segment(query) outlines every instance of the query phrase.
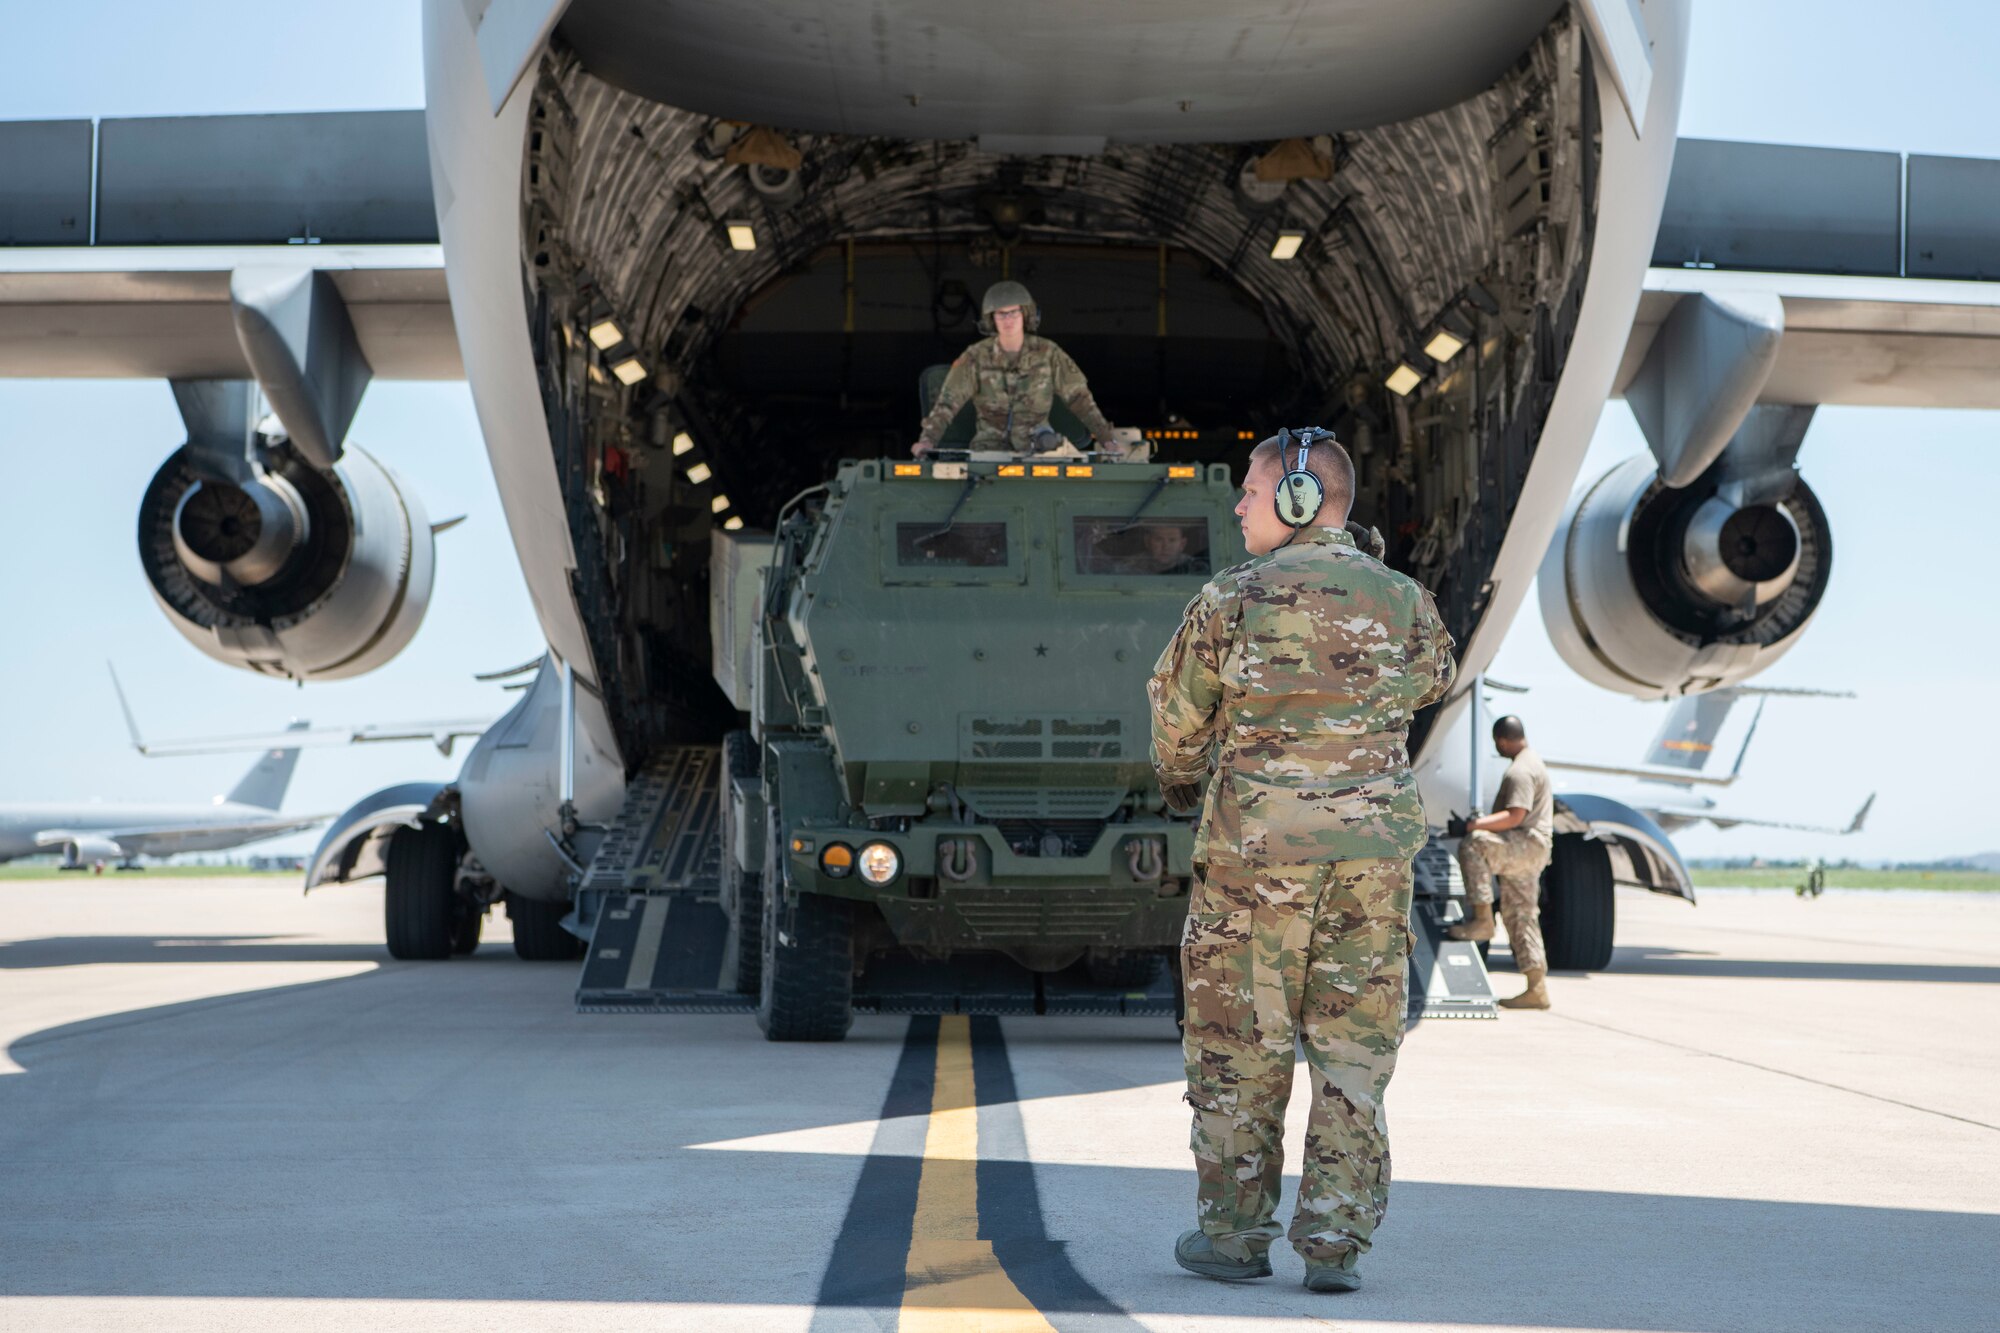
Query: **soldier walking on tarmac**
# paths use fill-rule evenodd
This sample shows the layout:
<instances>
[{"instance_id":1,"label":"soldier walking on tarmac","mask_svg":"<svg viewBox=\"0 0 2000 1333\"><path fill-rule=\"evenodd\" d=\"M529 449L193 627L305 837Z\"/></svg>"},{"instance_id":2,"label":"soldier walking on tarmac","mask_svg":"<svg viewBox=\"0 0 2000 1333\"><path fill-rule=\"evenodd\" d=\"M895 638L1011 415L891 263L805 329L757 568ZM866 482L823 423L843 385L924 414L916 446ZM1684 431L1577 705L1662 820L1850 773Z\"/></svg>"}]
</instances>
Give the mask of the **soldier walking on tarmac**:
<instances>
[{"instance_id":1,"label":"soldier walking on tarmac","mask_svg":"<svg viewBox=\"0 0 2000 1333\"><path fill-rule=\"evenodd\" d=\"M1522 720L1510 714L1493 723L1492 734L1497 752L1511 761L1497 791L1494 813L1468 820L1457 853L1473 915L1446 933L1453 940L1488 941L1494 936L1494 879L1500 883L1500 908L1517 965L1527 983L1521 995L1499 1001L1504 1008L1550 1008L1545 982L1547 963L1539 917L1540 876L1552 857L1553 801L1551 778L1542 760L1527 743Z\"/></svg>"},{"instance_id":2,"label":"soldier walking on tarmac","mask_svg":"<svg viewBox=\"0 0 2000 1333\"><path fill-rule=\"evenodd\" d=\"M1404 1026L1412 858L1428 837L1423 809L1407 755L1407 731L1417 710L1441 697L1453 679L1452 642L1426 589L1357 548L1346 520L1354 490L1353 463L1329 433L1311 428L1265 440L1252 451L1237 514L1251 559L1218 575L1194 598L1149 682L1155 764L1165 801L1178 812L1192 810L1207 779L1181 963L1185 1006L1184 1051L1198 1182L1197 1229L1179 1237L1174 1255L1183 1269L1226 1281L1268 1276L1282 1168L1283 1121L1299 1041L1312 1072L1311 1112L1290 1241L1305 1259L1309 1290L1353 1291L1361 1282L1355 1268L1386 1208L1390 1171L1383 1102Z\"/></svg>"}]
</instances>

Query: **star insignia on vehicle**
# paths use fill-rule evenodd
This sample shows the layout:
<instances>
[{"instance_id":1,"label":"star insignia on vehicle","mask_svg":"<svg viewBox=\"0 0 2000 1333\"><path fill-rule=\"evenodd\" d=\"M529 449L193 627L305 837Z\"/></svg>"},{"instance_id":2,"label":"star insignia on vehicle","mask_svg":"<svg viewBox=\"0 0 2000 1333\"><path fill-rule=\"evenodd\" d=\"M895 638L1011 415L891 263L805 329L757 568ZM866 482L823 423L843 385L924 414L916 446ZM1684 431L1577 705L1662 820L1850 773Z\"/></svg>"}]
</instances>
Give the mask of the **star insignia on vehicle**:
<instances>
[{"instance_id":1,"label":"star insignia on vehicle","mask_svg":"<svg viewBox=\"0 0 2000 1333\"><path fill-rule=\"evenodd\" d=\"M1035 652L1038 657L1046 657L1048 650L1046 645L1038 644L1035 648Z\"/></svg>"}]
</instances>

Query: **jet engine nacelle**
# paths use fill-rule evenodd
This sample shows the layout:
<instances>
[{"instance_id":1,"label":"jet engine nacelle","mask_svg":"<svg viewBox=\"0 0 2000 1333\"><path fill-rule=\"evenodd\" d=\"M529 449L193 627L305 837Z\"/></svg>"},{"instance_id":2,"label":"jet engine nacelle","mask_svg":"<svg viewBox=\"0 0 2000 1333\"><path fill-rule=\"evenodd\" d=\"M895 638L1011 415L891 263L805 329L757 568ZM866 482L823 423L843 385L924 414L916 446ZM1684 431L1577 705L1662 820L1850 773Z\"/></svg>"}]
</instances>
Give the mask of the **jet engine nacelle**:
<instances>
[{"instance_id":1,"label":"jet engine nacelle","mask_svg":"<svg viewBox=\"0 0 2000 1333\"><path fill-rule=\"evenodd\" d=\"M127 857L125 850L115 840L88 834L66 839L58 845L63 855L63 864L73 867L87 865L95 861L114 862L124 861Z\"/></svg>"},{"instance_id":2,"label":"jet engine nacelle","mask_svg":"<svg viewBox=\"0 0 2000 1333\"><path fill-rule=\"evenodd\" d=\"M1558 652L1575 672L1601 687L1644 699L1705 691L1749 679L1771 665L1799 639L1827 588L1832 556L1829 522L1814 494L1795 474L1782 495L1746 497L1741 487L1698 483L1680 490L1660 485L1652 458L1641 455L1616 467L1573 497L1540 570L1540 598L1545 625Z\"/></svg>"},{"instance_id":3,"label":"jet engine nacelle","mask_svg":"<svg viewBox=\"0 0 2000 1333\"><path fill-rule=\"evenodd\" d=\"M315 469L290 451L278 451L239 480L224 480L196 467L195 453L184 447L165 463L146 490L137 527L141 558L156 599L176 628L205 654L234 667L303 681L340 679L367 673L394 657L414 637L427 608L434 576L433 534L420 501L387 467L351 446L330 470Z\"/></svg>"}]
</instances>

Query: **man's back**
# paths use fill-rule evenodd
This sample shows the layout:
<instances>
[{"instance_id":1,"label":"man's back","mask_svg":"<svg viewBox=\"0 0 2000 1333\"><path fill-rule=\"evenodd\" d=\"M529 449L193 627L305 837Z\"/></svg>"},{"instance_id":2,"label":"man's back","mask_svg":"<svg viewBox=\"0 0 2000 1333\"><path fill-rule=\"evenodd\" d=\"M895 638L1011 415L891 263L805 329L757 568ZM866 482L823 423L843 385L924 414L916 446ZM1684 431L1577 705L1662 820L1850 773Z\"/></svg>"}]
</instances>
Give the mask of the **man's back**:
<instances>
[{"instance_id":1,"label":"man's back","mask_svg":"<svg viewBox=\"0 0 2000 1333\"><path fill-rule=\"evenodd\" d=\"M1415 582L1356 550L1344 530L1320 527L1303 530L1293 544L1224 572L1203 589L1190 608L1188 622L1155 669L1155 760L1164 775L1204 772L1210 745L1218 748L1203 824L1200 860L1286 866L1416 853L1427 837L1421 802L1408 767L1407 732L1416 710L1440 697L1452 681L1451 641L1428 593Z\"/></svg>"}]
</instances>

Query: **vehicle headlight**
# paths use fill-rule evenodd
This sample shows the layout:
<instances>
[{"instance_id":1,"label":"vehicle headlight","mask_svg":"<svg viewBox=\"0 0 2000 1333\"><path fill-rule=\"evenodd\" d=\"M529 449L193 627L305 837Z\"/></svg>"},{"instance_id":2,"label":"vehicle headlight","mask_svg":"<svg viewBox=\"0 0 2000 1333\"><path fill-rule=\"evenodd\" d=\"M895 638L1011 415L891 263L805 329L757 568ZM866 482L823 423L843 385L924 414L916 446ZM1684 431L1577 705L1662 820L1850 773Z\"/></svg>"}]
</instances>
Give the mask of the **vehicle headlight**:
<instances>
[{"instance_id":1,"label":"vehicle headlight","mask_svg":"<svg viewBox=\"0 0 2000 1333\"><path fill-rule=\"evenodd\" d=\"M854 866L855 854L851 848L841 843L830 843L820 854L819 863L820 869L828 878L841 879L851 874Z\"/></svg>"},{"instance_id":2,"label":"vehicle headlight","mask_svg":"<svg viewBox=\"0 0 2000 1333\"><path fill-rule=\"evenodd\" d=\"M861 877L868 883L877 887L889 884L899 875L901 867L901 857L893 846L884 842L874 842L863 847L859 854L859 868Z\"/></svg>"}]
</instances>

